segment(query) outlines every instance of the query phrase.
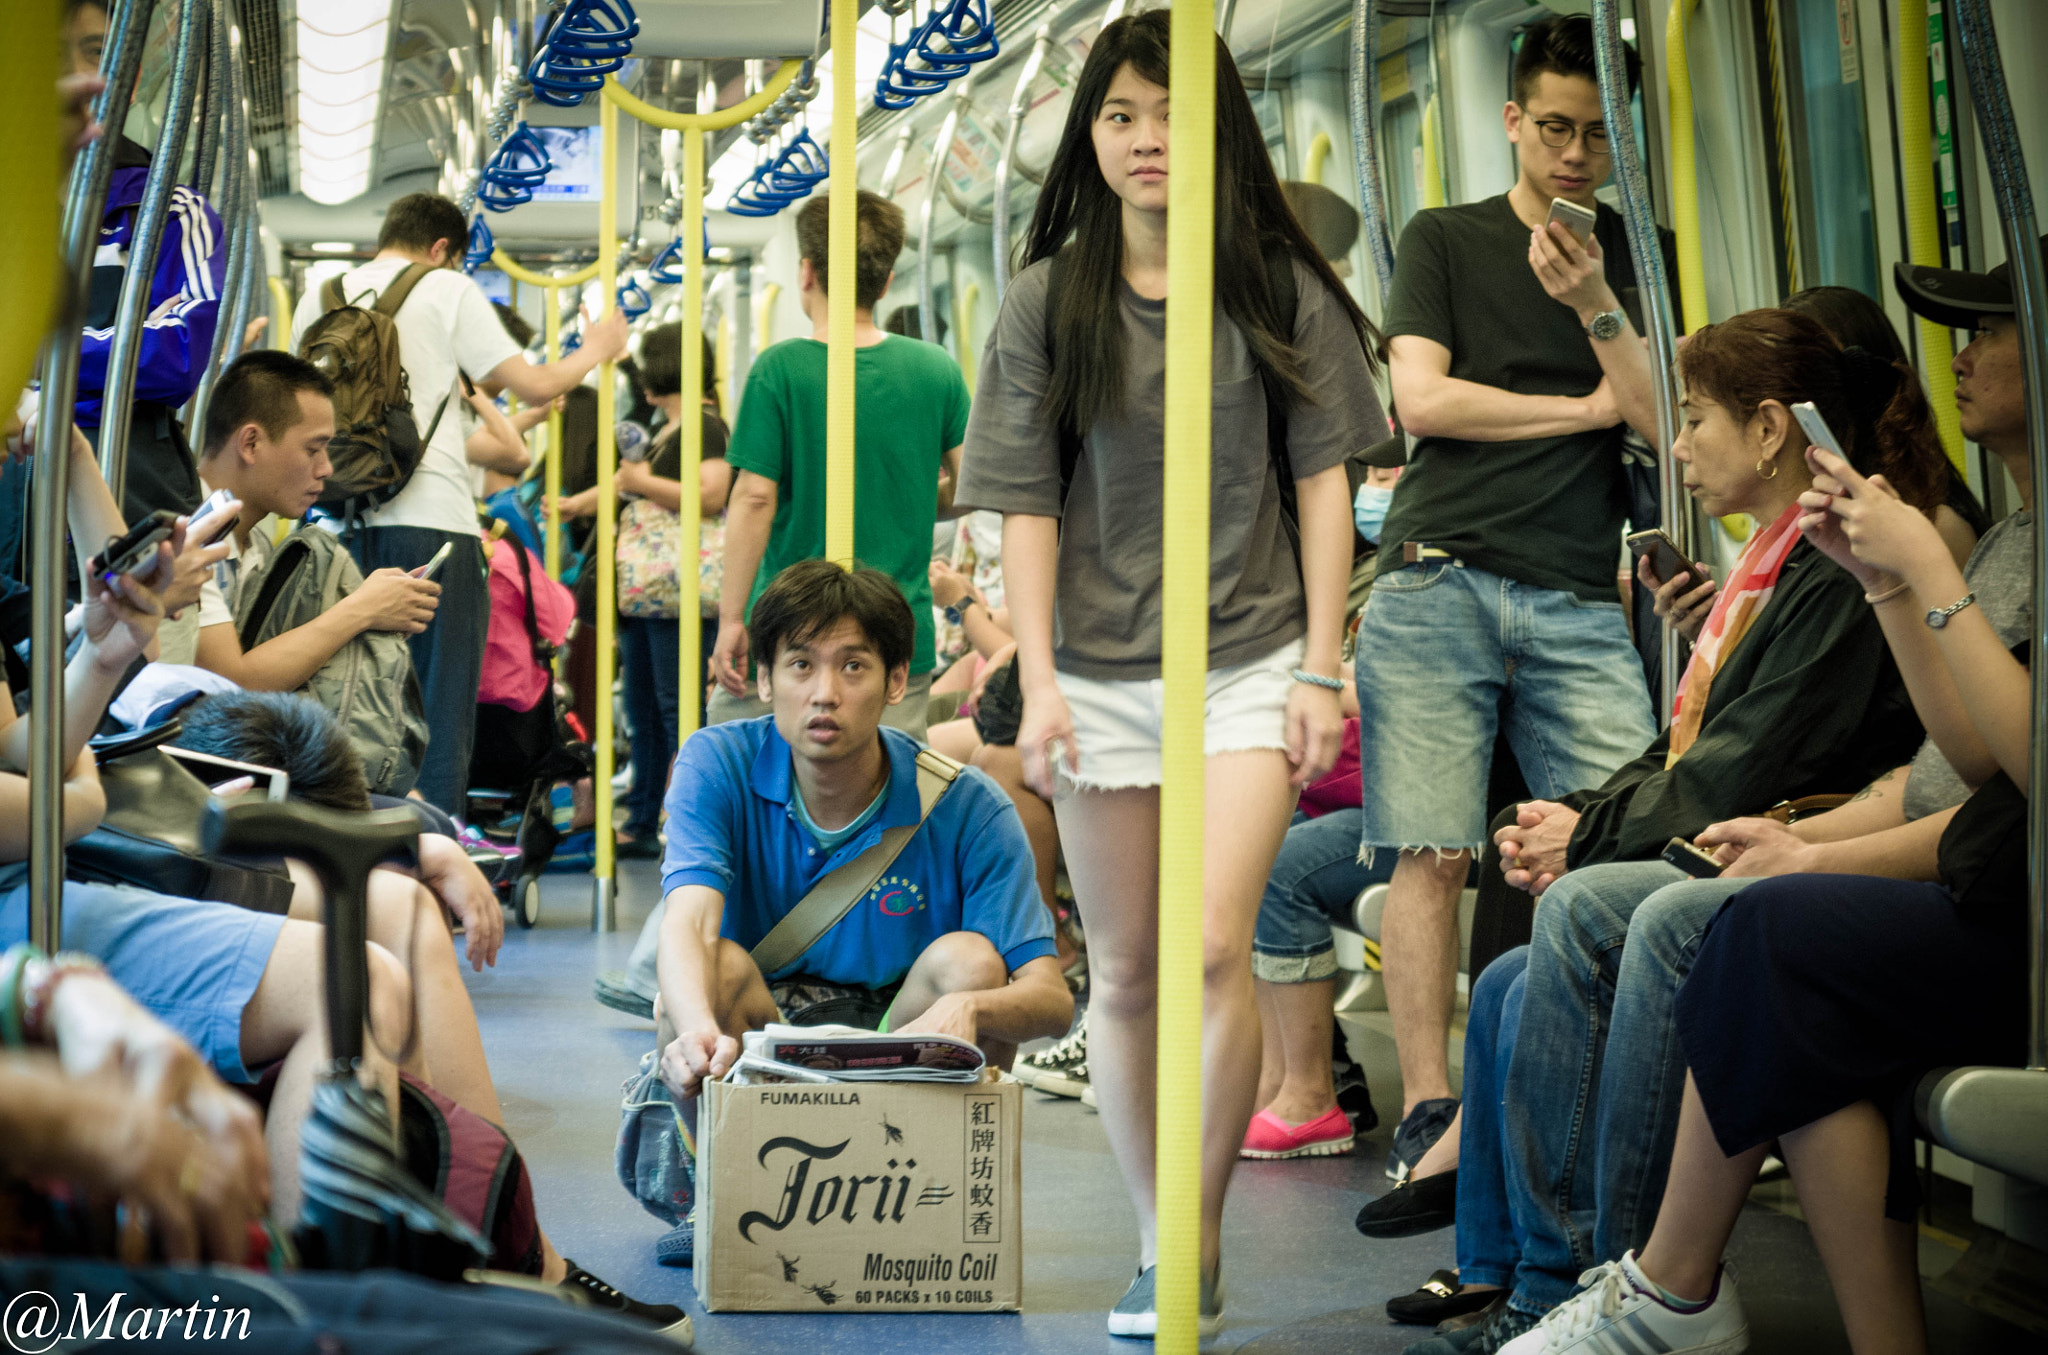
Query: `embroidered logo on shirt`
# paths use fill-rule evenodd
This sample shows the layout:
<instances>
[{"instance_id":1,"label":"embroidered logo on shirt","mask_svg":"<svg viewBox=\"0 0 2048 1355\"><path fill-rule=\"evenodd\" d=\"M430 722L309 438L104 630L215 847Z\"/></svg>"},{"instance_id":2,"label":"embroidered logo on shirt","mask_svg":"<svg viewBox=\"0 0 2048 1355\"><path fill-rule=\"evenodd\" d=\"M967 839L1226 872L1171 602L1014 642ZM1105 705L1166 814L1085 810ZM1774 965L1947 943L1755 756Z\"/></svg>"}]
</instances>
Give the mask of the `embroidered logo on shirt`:
<instances>
[{"instance_id":1,"label":"embroidered logo on shirt","mask_svg":"<svg viewBox=\"0 0 2048 1355\"><path fill-rule=\"evenodd\" d=\"M892 917L904 917L925 907L924 890L913 881L897 875L884 875L871 890L870 894L883 914Z\"/></svg>"}]
</instances>

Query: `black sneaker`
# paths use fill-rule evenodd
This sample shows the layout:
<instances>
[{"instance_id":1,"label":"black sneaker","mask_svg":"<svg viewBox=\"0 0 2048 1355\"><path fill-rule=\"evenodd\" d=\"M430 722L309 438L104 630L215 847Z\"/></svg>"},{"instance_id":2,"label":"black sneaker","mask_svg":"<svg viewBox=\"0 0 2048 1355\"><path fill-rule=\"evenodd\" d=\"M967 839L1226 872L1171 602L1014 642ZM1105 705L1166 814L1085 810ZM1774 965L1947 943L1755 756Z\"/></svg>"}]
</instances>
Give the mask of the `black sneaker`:
<instances>
[{"instance_id":1,"label":"black sneaker","mask_svg":"<svg viewBox=\"0 0 2048 1355\"><path fill-rule=\"evenodd\" d=\"M1395 1131L1385 1170L1388 1179L1399 1184L1444 1133L1456 1115L1460 1104L1457 1098L1439 1098L1421 1101L1404 1117Z\"/></svg>"},{"instance_id":2,"label":"black sneaker","mask_svg":"<svg viewBox=\"0 0 2048 1355\"><path fill-rule=\"evenodd\" d=\"M1356 1216L1356 1227L1365 1236L1384 1239L1398 1239L1443 1229L1455 1223L1457 1173L1455 1169L1419 1177L1411 1176L1385 1195L1367 1203Z\"/></svg>"},{"instance_id":3,"label":"black sneaker","mask_svg":"<svg viewBox=\"0 0 2048 1355\"><path fill-rule=\"evenodd\" d=\"M1053 1045L1032 1055L1017 1060L1013 1072L1018 1081L1039 1091L1066 1097L1080 1097L1089 1087L1086 1059L1087 1047L1087 1019L1085 1012L1071 1033Z\"/></svg>"},{"instance_id":4,"label":"black sneaker","mask_svg":"<svg viewBox=\"0 0 2048 1355\"><path fill-rule=\"evenodd\" d=\"M1373 1104L1364 1071L1359 1065L1347 1063L1335 1071L1334 1078L1337 1105L1352 1120L1355 1133L1362 1135L1372 1132L1379 1125L1379 1117Z\"/></svg>"},{"instance_id":5,"label":"black sneaker","mask_svg":"<svg viewBox=\"0 0 2048 1355\"><path fill-rule=\"evenodd\" d=\"M657 1334L688 1344L692 1335L690 1318L681 1308L671 1305L641 1303L578 1266L573 1260L563 1258L568 1272L560 1285L593 1308L638 1321L654 1329Z\"/></svg>"},{"instance_id":6,"label":"black sneaker","mask_svg":"<svg viewBox=\"0 0 2048 1355\"><path fill-rule=\"evenodd\" d=\"M1478 1341L1469 1348L1473 1355L1495 1355L1515 1339L1535 1329L1542 1318L1504 1304L1491 1311L1484 1322L1476 1325L1480 1335Z\"/></svg>"},{"instance_id":7,"label":"black sneaker","mask_svg":"<svg viewBox=\"0 0 2048 1355\"><path fill-rule=\"evenodd\" d=\"M593 995L598 1002L613 1009L648 1020L653 1020L653 1000L651 996L644 996L631 986L626 971L607 971L597 977L594 983Z\"/></svg>"}]
</instances>

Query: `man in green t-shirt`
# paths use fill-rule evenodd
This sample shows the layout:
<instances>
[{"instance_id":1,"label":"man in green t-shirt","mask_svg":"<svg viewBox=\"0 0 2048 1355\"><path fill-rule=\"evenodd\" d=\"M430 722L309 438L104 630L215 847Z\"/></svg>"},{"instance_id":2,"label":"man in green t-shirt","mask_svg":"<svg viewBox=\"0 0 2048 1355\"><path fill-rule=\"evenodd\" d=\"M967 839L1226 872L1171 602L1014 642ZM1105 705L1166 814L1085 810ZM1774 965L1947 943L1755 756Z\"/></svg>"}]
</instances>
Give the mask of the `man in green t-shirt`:
<instances>
[{"instance_id":1,"label":"man in green t-shirt","mask_svg":"<svg viewBox=\"0 0 2048 1355\"><path fill-rule=\"evenodd\" d=\"M882 331L873 323L873 307L888 288L906 235L900 207L863 190L857 198L855 361L856 401L854 547L858 562L890 574L910 602L917 628L908 688L901 702L885 710L883 722L922 738L935 659L933 609L928 578L934 526L942 511L950 516L950 487L957 482L970 400L960 369L940 347ZM788 564L825 554L829 196L820 195L798 212L799 298L814 334L769 347L750 370L727 458L735 476L728 503L719 635L711 661L717 685L707 712L710 723L758 717L770 709L751 679L745 624L755 598Z\"/></svg>"}]
</instances>

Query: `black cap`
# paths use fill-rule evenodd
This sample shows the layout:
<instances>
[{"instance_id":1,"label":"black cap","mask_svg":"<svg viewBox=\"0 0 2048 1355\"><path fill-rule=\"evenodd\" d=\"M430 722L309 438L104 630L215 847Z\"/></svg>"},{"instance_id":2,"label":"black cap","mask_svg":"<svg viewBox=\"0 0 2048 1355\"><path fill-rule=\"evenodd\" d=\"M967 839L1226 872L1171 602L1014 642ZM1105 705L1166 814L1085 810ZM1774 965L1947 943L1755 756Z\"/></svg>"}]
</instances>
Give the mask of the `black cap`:
<instances>
[{"instance_id":1,"label":"black cap","mask_svg":"<svg viewBox=\"0 0 2048 1355\"><path fill-rule=\"evenodd\" d=\"M1358 455L1359 459L1368 467L1383 469L1404 467L1407 462L1407 441L1405 435L1397 432L1394 436L1373 445Z\"/></svg>"},{"instance_id":2,"label":"black cap","mask_svg":"<svg viewBox=\"0 0 2048 1355\"><path fill-rule=\"evenodd\" d=\"M1895 264L1895 286L1908 308L1918 315L1955 329L1976 329L1985 317L2011 316L2016 312L2007 263L2002 263L1985 274L1902 263ZM2044 259L2048 259L2048 236L2042 237Z\"/></svg>"}]
</instances>

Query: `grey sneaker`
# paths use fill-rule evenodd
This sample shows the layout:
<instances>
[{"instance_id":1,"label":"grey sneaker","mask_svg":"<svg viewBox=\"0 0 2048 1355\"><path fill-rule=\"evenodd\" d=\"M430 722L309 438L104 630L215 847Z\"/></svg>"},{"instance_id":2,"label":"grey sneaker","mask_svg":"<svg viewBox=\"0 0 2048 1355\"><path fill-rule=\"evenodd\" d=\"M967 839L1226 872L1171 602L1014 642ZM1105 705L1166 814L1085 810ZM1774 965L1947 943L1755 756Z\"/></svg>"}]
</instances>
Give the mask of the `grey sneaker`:
<instances>
[{"instance_id":1,"label":"grey sneaker","mask_svg":"<svg viewBox=\"0 0 2048 1355\"><path fill-rule=\"evenodd\" d=\"M1053 1045L1032 1055L1016 1060L1014 1075L1018 1081L1039 1091L1066 1097L1080 1097L1089 1085L1086 1061L1087 1043L1087 1019L1085 1012L1071 1033Z\"/></svg>"},{"instance_id":2,"label":"grey sneaker","mask_svg":"<svg viewBox=\"0 0 2048 1355\"><path fill-rule=\"evenodd\" d=\"M1405 1180L1414 1167L1445 1132L1457 1114L1459 1103L1458 1098L1438 1098L1419 1102L1400 1122L1395 1131L1385 1170L1386 1177L1397 1184Z\"/></svg>"},{"instance_id":3,"label":"grey sneaker","mask_svg":"<svg viewBox=\"0 0 2048 1355\"><path fill-rule=\"evenodd\" d=\"M653 997L642 994L630 984L627 971L608 971L598 976L594 983L593 995L598 1002L613 1009L648 1020L653 1020Z\"/></svg>"},{"instance_id":4,"label":"grey sneaker","mask_svg":"<svg viewBox=\"0 0 2048 1355\"><path fill-rule=\"evenodd\" d=\"M1108 1315L1108 1330L1111 1335L1152 1340L1157 1331L1156 1292L1156 1266L1147 1266L1140 1269L1126 1293ZM1221 1329L1224 1296L1220 1272L1213 1280L1204 1277L1200 1285L1198 1334L1205 1339Z\"/></svg>"}]
</instances>

